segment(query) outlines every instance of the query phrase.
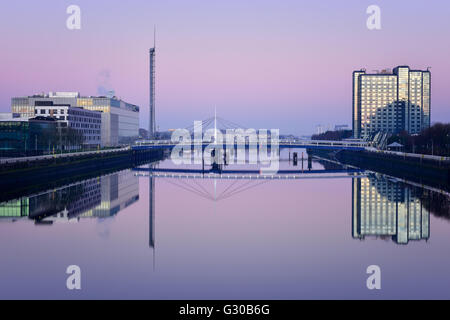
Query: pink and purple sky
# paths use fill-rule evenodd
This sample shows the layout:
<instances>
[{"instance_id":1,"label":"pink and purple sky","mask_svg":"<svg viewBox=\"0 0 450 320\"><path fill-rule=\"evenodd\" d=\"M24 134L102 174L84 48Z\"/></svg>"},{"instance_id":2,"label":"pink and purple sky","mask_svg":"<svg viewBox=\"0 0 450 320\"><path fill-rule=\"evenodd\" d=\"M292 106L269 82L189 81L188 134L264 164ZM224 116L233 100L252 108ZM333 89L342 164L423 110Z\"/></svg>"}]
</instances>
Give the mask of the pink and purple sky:
<instances>
[{"instance_id":1,"label":"pink and purple sky","mask_svg":"<svg viewBox=\"0 0 450 320\"><path fill-rule=\"evenodd\" d=\"M141 126L148 127L148 50L153 42L153 26L157 25L157 122L161 129L188 127L195 120L205 119L213 115L215 106L220 117L254 128L280 128L282 133L311 134L317 125L351 124L351 75L353 70L365 68L369 71L404 65L417 69L432 67L432 121L450 121L449 89L450 59L450 22L450 2L417 0L401 1L357 0L335 1L257 1L235 0L222 1L76 0L32 0L1 1L0 10L1 44L0 57L0 112L9 112L11 97L51 91L78 91L85 95L97 95L99 86L106 86L126 101L141 106ZM66 25L66 8L73 3L81 7L81 30L67 30ZM380 6L382 30L367 30L367 7L373 4Z\"/></svg>"}]
</instances>

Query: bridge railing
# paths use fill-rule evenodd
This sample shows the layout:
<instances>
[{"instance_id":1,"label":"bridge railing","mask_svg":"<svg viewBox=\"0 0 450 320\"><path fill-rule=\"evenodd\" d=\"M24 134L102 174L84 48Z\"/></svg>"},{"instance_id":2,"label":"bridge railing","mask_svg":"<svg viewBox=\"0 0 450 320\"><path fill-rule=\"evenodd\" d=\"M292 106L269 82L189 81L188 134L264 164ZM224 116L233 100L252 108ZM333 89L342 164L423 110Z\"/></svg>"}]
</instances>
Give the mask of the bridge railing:
<instances>
[{"instance_id":1,"label":"bridge railing","mask_svg":"<svg viewBox=\"0 0 450 320\"><path fill-rule=\"evenodd\" d=\"M369 146L368 142L342 141L318 140L313 140L291 139L279 139L278 142L281 145L304 146L325 146L348 147L355 147L364 148ZM152 145L150 146L161 145L173 145L177 144L186 145L191 145L194 141L187 143L180 142L176 143L169 140L142 140L135 143L136 146L145 146ZM203 141L202 144L207 144L211 143L211 141ZM254 142L257 143L257 141Z\"/></svg>"},{"instance_id":2,"label":"bridge railing","mask_svg":"<svg viewBox=\"0 0 450 320\"><path fill-rule=\"evenodd\" d=\"M8 164L24 162L31 161L45 160L59 158L64 158L80 156L109 153L122 151L129 150L131 147L122 147L124 148L108 149L104 150L86 151L79 152L63 153L57 153L45 155L37 156L22 157L10 158L6 158L0 159L0 164Z\"/></svg>"},{"instance_id":3,"label":"bridge railing","mask_svg":"<svg viewBox=\"0 0 450 320\"><path fill-rule=\"evenodd\" d=\"M323 140L313 140L291 139L282 139L278 141L281 144L303 145L325 146L335 146L356 147L367 147L370 145L366 142L345 141Z\"/></svg>"},{"instance_id":4,"label":"bridge railing","mask_svg":"<svg viewBox=\"0 0 450 320\"><path fill-rule=\"evenodd\" d=\"M368 148L367 152L368 151L381 154L394 155L402 157L410 158L425 159L437 161L446 161L446 162L450 161L450 157L432 155L420 154L410 153L395 151L380 150L373 148Z\"/></svg>"}]
</instances>

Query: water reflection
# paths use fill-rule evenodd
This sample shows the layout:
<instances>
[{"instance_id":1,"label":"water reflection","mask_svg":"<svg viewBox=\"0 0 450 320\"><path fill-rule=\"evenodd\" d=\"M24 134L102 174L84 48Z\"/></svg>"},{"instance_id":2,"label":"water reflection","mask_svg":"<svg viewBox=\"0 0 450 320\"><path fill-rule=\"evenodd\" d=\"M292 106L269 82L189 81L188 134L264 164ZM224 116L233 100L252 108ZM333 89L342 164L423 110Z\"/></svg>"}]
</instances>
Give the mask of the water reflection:
<instances>
[{"instance_id":1,"label":"water reflection","mask_svg":"<svg viewBox=\"0 0 450 320\"><path fill-rule=\"evenodd\" d=\"M14 222L23 219L33 220L37 225L50 225L57 222L77 222L81 219L98 218L104 228L98 233L103 237L109 237L108 218L114 216L122 210L139 200L139 176L149 180L148 191L149 200L148 207L148 246L155 251L155 223L156 181L161 179L179 188L180 192L189 192L199 197L217 202L229 198L270 181L259 181L249 174L243 174L241 178L231 177L221 181L212 181L211 176L194 174L188 170L184 173L177 171L175 175L164 169L158 168L156 164L149 164L144 174L141 168L135 171L126 170L76 183L30 196L26 196L0 204L0 221ZM411 241L428 240L430 236L430 213L449 220L449 199L448 194L436 192L425 187L415 187L385 176L373 173L364 173L348 168L344 170L336 164L317 162L323 166L322 175L312 176L313 179L322 177L342 179L343 173L352 180L352 238L363 240L367 238L390 239L398 244L407 244ZM330 171L336 175L330 176ZM207 190L213 187L213 192ZM193 181L190 186L188 181ZM240 174L238 170L233 172Z\"/></svg>"},{"instance_id":2,"label":"water reflection","mask_svg":"<svg viewBox=\"0 0 450 320\"><path fill-rule=\"evenodd\" d=\"M149 179L149 232L149 247L154 249L155 245L155 178L154 178L150 176ZM154 168L154 165L149 165L150 169Z\"/></svg>"},{"instance_id":3,"label":"water reflection","mask_svg":"<svg viewBox=\"0 0 450 320\"><path fill-rule=\"evenodd\" d=\"M5 202L0 204L0 221L15 221L25 218L34 220L36 224L52 224L56 222L77 222L82 218L105 218L114 216L120 211L139 200L139 180L130 170L126 170L108 175L86 180L59 188Z\"/></svg>"},{"instance_id":4,"label":"water reflection","mask_svg":"<svg viewBox=\"0 0 450 320\"><path fill-rule=\"evenodd\" d=\"M171 161L163 161L141 170L126 170L26 196L0 204L0 236L2 263L0 296L30 298L73 298L73 292L66 290L65 270L69 264L77 264L85 271L87 286L79 293L81 298L192 299L234 297L238 299L259 298L366 298L374 295L365 288L367 265L378 264L391 277L382 291L383 298L410 297L448 298L449 279L445 278L450 262L444 253L450 240L449 226L449 194L421 186L416 186L377 174L344 169L340 164L314 161L310 171L302 173L301 165L296 167L285 161L280 166L284 172L297 169L297 173L282 173L278 178L270 179L258 175L254 167L225 168L234 172L219 179L215 173L170 171ZM417 256L426 257L421 263L411 263ZM418 290L411 290L411 280ZM34 272L28 272L31 264Z\"/></svg>"},{"instance_id":5,"label":"water reflection","mask_svg":"<svg viewBox=\"0 0 450 320\"><path fill-rule=\"evenodd\" d=\"M365 178L359 178L353 179L352 190L353 199L352 206L352 234L353 238L362 239L369 236L385 239L390 237L395 242L399 244L406 244L411 240L428 240L430 236L430 212L425 208L424 203L421 198L422 191L416 188L407 186L402 183L380 175L373 174Z\"/></svg>"}]
</instances>

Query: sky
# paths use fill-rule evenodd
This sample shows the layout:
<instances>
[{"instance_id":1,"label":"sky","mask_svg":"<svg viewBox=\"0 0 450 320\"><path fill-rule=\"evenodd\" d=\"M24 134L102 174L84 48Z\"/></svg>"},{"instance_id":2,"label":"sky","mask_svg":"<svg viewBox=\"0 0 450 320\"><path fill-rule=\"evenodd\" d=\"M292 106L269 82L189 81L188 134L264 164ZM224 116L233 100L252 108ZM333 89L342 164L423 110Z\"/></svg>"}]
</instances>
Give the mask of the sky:
<instances>
[{"instance_id":1,"label":"sky","mask_svg":"<svg viewBox=\"0 0 450 320\"><path fill-rule=\"evenodd\" d=\"M369 72L406 64L415 69L432 68L432 121L450 122L448 79L446 75L450 74L450 21L450 2L413 0L382 1L378 0L304 1L229 0L225 1L147 0L48 0L32 0L1 1L0 8L0 112L10 112L11 97L51 91L77 91L84 95L97 95L107 89L113 89L118 97L141 107L141 127L148 127L149 73L148 50L153 44L153 29L156 24L156 120L160 130L192 126L194 120L202 120L213 116L216 107L218 116L250 128L280 129L281 133L313 134L317 125L351 124L352 98L352 71L364 68ZM67 7L74 4L81 8L81 30L70 30L66 27ZM369 16L365 10L373 3L381 8L381 30L369 30L365 24Z\"/></svg>"}]
</instances>

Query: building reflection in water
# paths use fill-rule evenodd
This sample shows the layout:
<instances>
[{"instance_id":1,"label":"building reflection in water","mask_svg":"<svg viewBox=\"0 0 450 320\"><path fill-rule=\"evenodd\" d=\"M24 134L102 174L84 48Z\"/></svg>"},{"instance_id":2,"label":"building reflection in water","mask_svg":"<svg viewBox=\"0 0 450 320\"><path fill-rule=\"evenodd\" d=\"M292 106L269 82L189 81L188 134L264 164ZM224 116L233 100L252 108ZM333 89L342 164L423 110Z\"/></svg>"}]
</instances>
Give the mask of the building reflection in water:
<instances>
[{"instance_id":1,"label":"building reflection in water","mask_svg":"<svg viewBox=\"0 0 450 320\"><path fill-rule=\"evenodd\" d=\"M421 191L417 188L406 186L402 183L390 179L380 175L373 174L363 178L357 178L353 179L352 195L352 238L363 239L367 236L385 239L391 237L393 241L399 244L406 244L411 240L427 240L430 236L430 213L425 207L421 197Z\"/></svg>"},{"instance_id":2,"label":"building reflection in water","mask_svg":"<svg viewBox=\"0 0 450 320\"><path fill-rule=\"evenodd\" d=\"M0 203L0 221L16 221L22 219L32 219L37 224L52 224L56 222L75 222L85 218L106 218L115 216L118 212L139 200L139 177L130 169L108 175L79 182L57 189ZM367 177L352 178L352 236L356 239L365 239L365 237L374 237L384 239L390 239L399 244L406 244L411 240L427 240L430 235L430 215L429 206L425 206L426 202L432 203L431 193L427 195L421 188L411 187L399 182L377 174L371 174ZM150 175L149 180L149 246L154 252L155 246L155 178Z\"/></svg>"},{"instance_id":3,"label":"building reflection in water","mask_svg":"<svg viewBox=\"0 0 450 320\"><path fill-rule=\"evenodd\" d=\"M51 224L57 222L77 222L81 218L105 218L114 216L121 210L125 208L139 200L139 180L130 170L126 170L108 175L82 181L56 189L33 195L24 197L6 202L0 204L0 221L15 221L22 218L27 218L32 219L38 224Z\"/></svg>"}]
</instances>

